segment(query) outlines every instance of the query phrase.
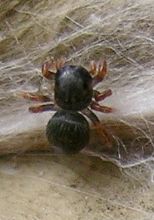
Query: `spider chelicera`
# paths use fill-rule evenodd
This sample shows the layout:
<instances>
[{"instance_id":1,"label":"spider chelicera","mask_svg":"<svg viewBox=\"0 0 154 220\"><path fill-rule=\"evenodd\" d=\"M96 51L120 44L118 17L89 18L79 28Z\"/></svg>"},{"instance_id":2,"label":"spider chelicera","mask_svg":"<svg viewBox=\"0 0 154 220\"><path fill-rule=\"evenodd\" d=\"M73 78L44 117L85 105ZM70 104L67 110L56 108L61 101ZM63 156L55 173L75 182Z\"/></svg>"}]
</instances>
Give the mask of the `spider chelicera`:
<instances>
[{"instance_id":1,"label":"spider chelicera","mask_svg":"<svg viewBox=\"0 0 154 220\"><path fill-rule=\"evenodd\" d=\"M106 141L106 142L110 142L110 138L104 127L102 126L98 117L94 114L92 110L98 111L104 113L110 113L114 110L109 107L100 105L99 102L103 100L112 94L111 89L100 92L94 89L95 86L102 81L107 73L107 65L106 60L97 63L93 61L90 64L90 69L88 70L81 66L71 65L66 64L65 59L59 59L55 60L53 59L48 62L45 62L42 66L42 74L46 79L50 80L54 80L54 104L51 100L50 96L29 92L21 92L22 97L29 100L42 102L42 104L37 105L29 107L29 111L34 113L38 113L46 111L56 111L56 112L47 124L46 133L49 143L53 143L60 151L67 153L77 153L87 146L89 142L90 131L89 124L84 116L88 117L92 122L93 125L101 135Z\"/></svg>"}]
</instances>

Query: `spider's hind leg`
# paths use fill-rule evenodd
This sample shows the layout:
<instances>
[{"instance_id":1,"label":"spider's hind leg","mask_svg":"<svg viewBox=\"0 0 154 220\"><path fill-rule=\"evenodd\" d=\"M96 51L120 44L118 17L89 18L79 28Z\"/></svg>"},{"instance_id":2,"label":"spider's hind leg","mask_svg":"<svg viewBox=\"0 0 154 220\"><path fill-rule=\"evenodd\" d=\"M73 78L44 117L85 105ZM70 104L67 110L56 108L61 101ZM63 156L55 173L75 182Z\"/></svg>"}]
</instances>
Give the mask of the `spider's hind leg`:
<instances>
[{"instance_id":1,"label":"spider's hind leg","mask_svg":"<svg viewBox=\"0 0 154 220\"><path fill-rule=\"evenodd\" d=\"M111 147L112 145L112 140L109 133L106 130L105 126L102 125L101 122L95 114L88 108L87 108L83 110L82 109L82 113L86 116L91 120L93 125L92 124L92 128L96 129L97 132L101 139L103 138L101 137L103 137L108 146Z\"/></svg>"}]
</instances>

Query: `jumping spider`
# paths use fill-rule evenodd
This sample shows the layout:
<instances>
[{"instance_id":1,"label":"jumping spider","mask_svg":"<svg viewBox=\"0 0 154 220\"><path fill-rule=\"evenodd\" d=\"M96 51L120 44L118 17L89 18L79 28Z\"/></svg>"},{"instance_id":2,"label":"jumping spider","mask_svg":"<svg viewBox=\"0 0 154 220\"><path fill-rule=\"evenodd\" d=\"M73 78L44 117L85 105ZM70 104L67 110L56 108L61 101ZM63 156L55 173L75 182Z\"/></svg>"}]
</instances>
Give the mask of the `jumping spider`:
<instances>
[{"instance_id":1,"label":"jumping spider","mask_svg":"<svg viewBox=\"0 0 154 220\"><path fill-rule=\"evenodd\" d=\"M46 132L47 138L49 142L54 144L60 151L67 153L76 153L82 150L86 146L88 145L90 133L89 124L83 114L91 120L93 125L103 137L107 141L105 142L110 142L110 138L108 134L104 128L101 124L98 118L92 111L92 109L103 113L110 113L114 110L112 108L105 106L99 105L99 101L101 101L112 94L112 91L109 89L102 92L93 89L95 85L102 81L107 73L107 65L106 60L97 63L93 61L90 64L90 69L89 71L81 66L67 65L64 59L59 59L55 60L53 59L42 65L42 74L46 79L55 81L54 90L54 103L52 103L49 96L39 95L35 93L27 92L21 92L21 95L28 100L37 101L43 102L43 104L36 105L29 108L29 112L38 113L46 111L57 111L54 115L49 121L47 125Z\"/></svg>"}]
</instances>

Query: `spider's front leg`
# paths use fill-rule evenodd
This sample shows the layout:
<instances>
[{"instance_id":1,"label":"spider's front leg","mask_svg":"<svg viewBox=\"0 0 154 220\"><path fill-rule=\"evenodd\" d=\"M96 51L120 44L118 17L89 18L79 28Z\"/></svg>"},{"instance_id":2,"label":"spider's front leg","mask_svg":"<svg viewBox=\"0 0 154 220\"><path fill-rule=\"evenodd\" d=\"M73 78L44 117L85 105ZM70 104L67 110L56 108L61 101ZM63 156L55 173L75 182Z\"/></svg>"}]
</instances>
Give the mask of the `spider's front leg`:
<instances>
[{"instance_id":1,"label":"spider's front leg","mask_svg":"<svg viewBox=\"0 0 154 220\"><path fill-rule=\"evenodd\" d=\"M89 73L93 76L93 86L94 86L100 82L103 81L104 78L107 73L107 64L106 60L102 61L101 61L97 63L95 61L91 61L90 65L90 69Z\"/></svg>"},{"instance_id":2,"label":"spider's front leg","mask_svg":"<svg viewBox=\"0 0 154 220\"><path fill-rule=\"evenodd\" d=\"M49 61L45 62L42 66L42 75L46 78L50 80L54 79L56 73L58 69L62 68L64 65L66 61L64 58L62 58L55 60L56 59L52 59Z\"/></svg>"}]
</instances>

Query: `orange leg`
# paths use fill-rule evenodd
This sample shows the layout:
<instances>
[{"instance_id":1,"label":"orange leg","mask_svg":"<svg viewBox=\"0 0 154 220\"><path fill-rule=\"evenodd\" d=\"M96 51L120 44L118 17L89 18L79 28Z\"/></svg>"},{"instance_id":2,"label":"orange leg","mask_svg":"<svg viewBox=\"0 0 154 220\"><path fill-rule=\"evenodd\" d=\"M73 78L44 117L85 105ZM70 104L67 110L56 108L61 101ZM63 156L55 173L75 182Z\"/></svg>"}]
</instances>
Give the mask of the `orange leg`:
<instances>
[{"instance_id":1,"label":"orange leg","mask_svg":"<svg viewBox=\"0 0 154 220\"><path fill-rule=\"evenodd\" d=\"M112 113L114 111L113 108L105 106L102 106L97 103L98 102L92 101L90 105L90 106L93 110L98 111L104 113Z\"/></svg>"},{"instance_id":2,"label":"orange leg","mask_svg":"<svg viewBox=\"0 0 154 220\"><path fill-rule=\"evenodd\" d=\"M42 95L35 93L23 91L22 90L19 94L18 92L18 95L28 100L34 101L45 102L50 102L51 100L48 96Z\"/></svg>"},{"instance_id":3,"label":"orange leg","mask_svg":"<svg viewBox=\"0 0 154 220\"><path fill-rule=\"evenodd\" d=\"M100 92L96 90L94 90L94 92L93 96L97 103L98 102L104 100L105 98L112 95L112 91L113 90L109 89L107 90L106 90L102 92Z\"/></svg>"},{"instance_id":4,"label":"orange leg","mask_svg":"<svg viewBox=\"0 0 154 220\"><path fill-rule=\"evenodd\" d=\"M40 113L46 111L57 111L58 109L57 105L56 107L54 103L49 103L47 104L41 104L29 107L29 111L33 113Z\"/></svg>"},{"instance_id":5,"label":"orange leg","mask_svg":"<svg viewBox=\"0 0 154 220\"><path fill-rule=\"evenodd\" d=\"M96 75L97 67L96 62L95 61L91 61L90 64L90 71L89 71L92 76L95 76Z\"/></svg>"},{"instance_id":6,"label":"orange leg","mask_svg":"<svg viewBox=\"0 0 154 220\"><path fill-rule=\"evenodd\" d=\"M89 71L92 76L94 76L93 79L93 86L94 86L103 80L105 76L107 73L107 64L106 60L102 61L101 61L97 63L94 61L93 60L90 64L90 71Z\"/></svg>"},{"instance_id":7,"label":"orange leg","mask_svg":"<svg viewBox=\"0 0 154 220\"><path fill-rule=\"evenodd\" d=\"M108 133L105 128L101 123L97 116L88 108L86 109L85 109L81 112L88 117L92 122L93 124L93 128L96 129L96 130L102 139L102 136L105 140L105 142L109 145L107 146L111 146L112 143L110 135Z\"/></svg>"},{"instance_id":8,"label":"orange leg","mask_svg":"<svg viewBox=\"0 0 154 220\"><path fill-rule=\"evenodd\" d=\"M58 60L52 59L49 61L45 62L42 66L42 75L46 78L50 80L54 79L56 73L58 69L62 68L64 66L65 62L66 62L64 58L60 58L62 59L56 59Z\"/></svg>"}]
</instances>

